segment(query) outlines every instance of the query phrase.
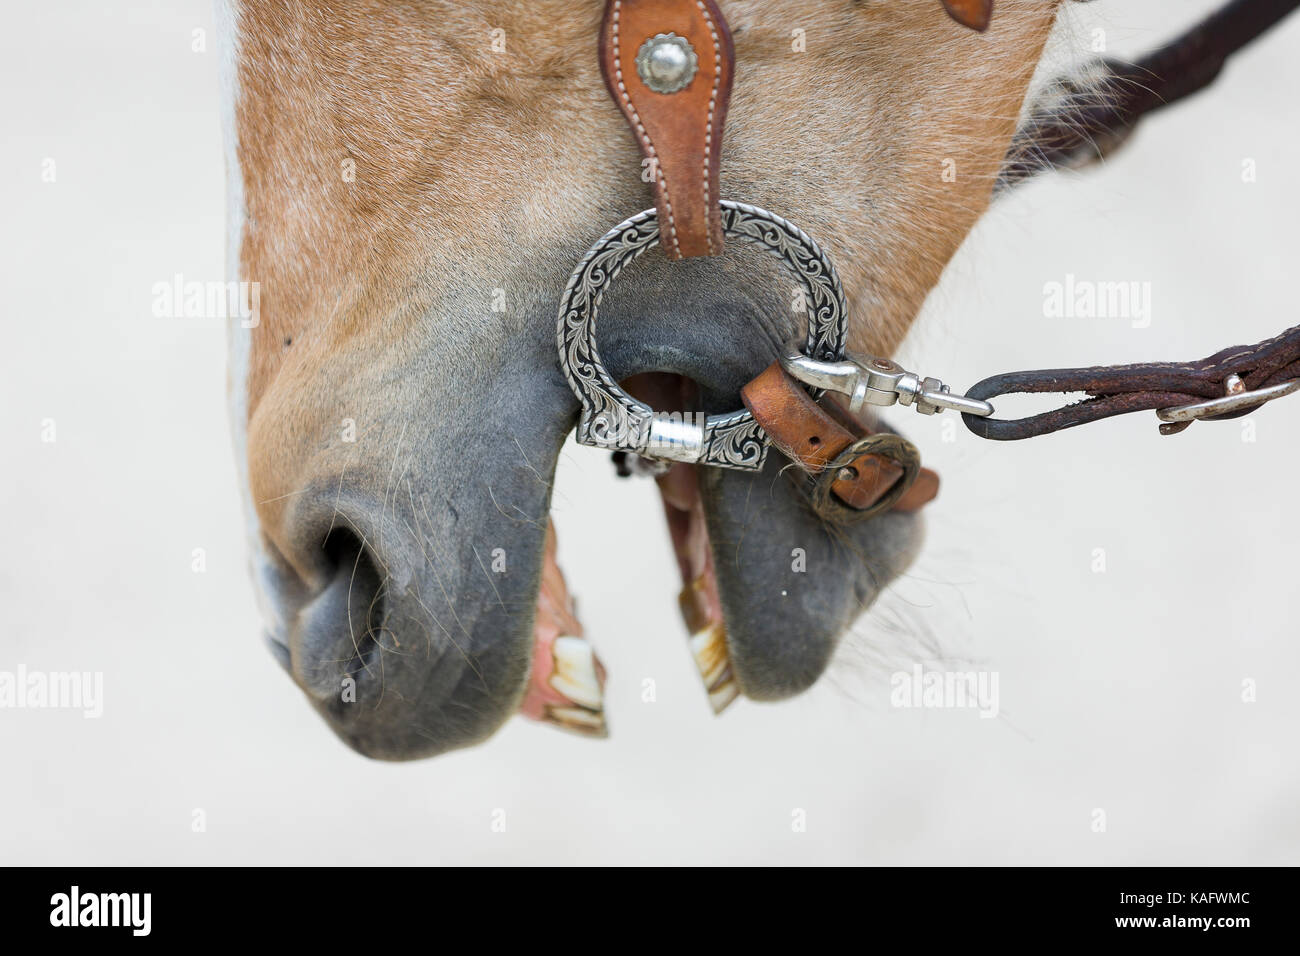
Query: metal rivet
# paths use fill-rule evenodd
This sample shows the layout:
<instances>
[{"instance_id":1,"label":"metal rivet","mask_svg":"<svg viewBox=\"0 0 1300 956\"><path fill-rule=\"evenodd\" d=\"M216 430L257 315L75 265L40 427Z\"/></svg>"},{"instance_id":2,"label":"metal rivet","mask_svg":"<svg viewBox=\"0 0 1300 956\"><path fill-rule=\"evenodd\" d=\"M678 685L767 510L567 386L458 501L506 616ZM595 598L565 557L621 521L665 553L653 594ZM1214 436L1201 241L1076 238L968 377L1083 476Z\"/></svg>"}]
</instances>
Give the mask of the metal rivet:
<instances>
[{"instance_id":1,"label":"metal rivet","mask_svg":"<svg viewBox=\"0 0 1300 956\"><path fill-rule=\"evenodd\" d=\"M663 94L675 93L688 86L698 71L698 58L690 42L685 38L672 33L655 35L643 43L636 57L637 70L641 79L652 91Z\"/></svg>"}]
</instances>

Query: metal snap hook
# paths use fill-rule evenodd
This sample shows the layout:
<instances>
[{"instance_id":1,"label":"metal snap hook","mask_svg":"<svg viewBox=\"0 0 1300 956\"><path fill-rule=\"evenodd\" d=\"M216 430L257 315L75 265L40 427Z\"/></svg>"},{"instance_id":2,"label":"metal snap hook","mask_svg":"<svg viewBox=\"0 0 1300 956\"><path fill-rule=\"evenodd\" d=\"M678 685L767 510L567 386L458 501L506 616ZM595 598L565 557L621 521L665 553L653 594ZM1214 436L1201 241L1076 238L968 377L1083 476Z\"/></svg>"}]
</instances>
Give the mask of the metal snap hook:
<instances>
[{"instance_id":1,"label":"metal snap hook","mask_svg":"<svg viewBox=\"0 0 1300 956\"><path fill-rule=\"evenodd\" d=\"M990 403L951 392L950 388L937 378L920 376L906 370L891 360L874 356L860 356L849 352L843 360L825 361L803 354L795 344L779 359L783 369L794 378L808 385L838 392L850 396L849 409L856 414L865 405L887 407L895 404L914 405L919 414L930 415L952 408L962 413L985 417L993 414L994 408Z\"/></svg>"}]
</instances>

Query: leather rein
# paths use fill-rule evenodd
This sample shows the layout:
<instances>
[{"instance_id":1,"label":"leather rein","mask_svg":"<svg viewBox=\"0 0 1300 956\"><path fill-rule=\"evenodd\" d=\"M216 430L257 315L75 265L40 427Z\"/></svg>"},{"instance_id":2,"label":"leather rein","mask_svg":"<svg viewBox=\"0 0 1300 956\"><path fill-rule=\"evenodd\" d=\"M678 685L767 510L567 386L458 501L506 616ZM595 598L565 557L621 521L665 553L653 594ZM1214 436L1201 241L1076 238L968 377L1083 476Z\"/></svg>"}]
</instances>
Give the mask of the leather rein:
<instances>
[{"instance_id":1,"label":"leather rein","mask_svg":"<svg viewBox=\"0 0 1300 956\"><path fill-rule=\"evenodd\" d=\"M1163 435L1185 430L1193 421L1235 418L1300 388L1300 325L1256 345L1230 347L1202 360L1014 372L986 378L960 396L937 379L914 375L887 358L846 353L847 308L834 267L811 238L776 214L720 198L719 170L722 139L734 71L734 51L727 23L714 0L607 0L599 47L602 73L643 154L644 178L652 183L655 208L616 226L590 251L574 272L561 305L557 333L561 365L582 406L578 441L615 450L623 474L634 459L653 472L656 463L679 461L753 470L762 466L769 442L806 474L813 508L824 518L842 523L860 521L889 510L914 511L935 497L939 482L912 444L895 433L873 431L860 416L867 406L912 405L923 415L956 410L974 435L995 440L1020 440L1135 411L1156 410ZM808 298L809 333L741 390L745 410L696 422L656 412L623 391L604 369L595 340L596 311L603 290L630 261L658 243L670 260L721 254L729 237L757 244L786 263L802 281ZM1143 116L1199 91L1217 76L1230 56L1299 7L1300 0L1232 0L1182 36L1134 64L1105 58L1058 82L1055 103L1031 110L1030 132L1014 140L996 187L1004 190L1044 170L1077 166L1103 157L1130 134ZM1081 400L1018 420L995 418L991 399L1018 393L1084 394ZM978 32L988 28L995 0L938 0L955 21Z\"/></svg>"}]
</instances>

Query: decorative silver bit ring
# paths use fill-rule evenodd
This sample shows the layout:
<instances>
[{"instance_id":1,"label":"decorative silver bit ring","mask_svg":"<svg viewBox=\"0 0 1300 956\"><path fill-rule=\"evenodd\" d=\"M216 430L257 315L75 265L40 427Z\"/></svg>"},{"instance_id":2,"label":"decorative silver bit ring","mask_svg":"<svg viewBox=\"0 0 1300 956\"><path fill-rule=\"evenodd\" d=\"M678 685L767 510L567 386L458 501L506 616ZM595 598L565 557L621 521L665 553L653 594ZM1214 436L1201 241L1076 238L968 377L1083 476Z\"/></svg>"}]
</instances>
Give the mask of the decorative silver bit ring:
<instances>
[{"instance_id":1,"label":"decorative silver bit ring","mask_svg":"<svg viewBox=\"0 0 1300 956\"><path fill-rule=\"evenodd\" d=\"M627 394L605 369L595 339L597 309L605 290L628 264L661 241L656 209L649 209L621 223L604 235L586 254L569 279L558 311L557 340L561 369L582 406L576 435L580 444L630 452L646 457L757 471L762 467L769 444L768 437L746 408L729 414L702 416L679 412L658 412ZM808 326L804 353L829 362L843 358L847 335L847 310L839 276L817 244L800 229L774 213L749 205L725 200L721 202L723 231L728 238L751 242L780 259L797 276L804 289Z\"/></svg>"}]
</instances>

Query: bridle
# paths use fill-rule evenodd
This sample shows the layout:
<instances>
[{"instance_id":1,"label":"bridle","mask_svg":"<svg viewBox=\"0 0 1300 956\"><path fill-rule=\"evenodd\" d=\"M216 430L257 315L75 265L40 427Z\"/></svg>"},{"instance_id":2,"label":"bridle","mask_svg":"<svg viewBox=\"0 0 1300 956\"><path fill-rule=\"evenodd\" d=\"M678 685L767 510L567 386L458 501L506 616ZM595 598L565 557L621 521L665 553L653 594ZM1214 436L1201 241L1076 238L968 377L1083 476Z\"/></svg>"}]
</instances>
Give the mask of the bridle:
<instances>
[{"instance_id":1,"label":"bridle","mask_svg":"<svg viewBox=\"0 0 1300 956\"><path fill-rule=\"evenodd\" d=\"M1300 325L1253 346L1231 346L1203 360L1017 372L988 377L960 395L940 380L911 373L888 358L847 353L847 308L836 270L812 238L773 212L719 198L719 160L735 62L730 33L715 0L607 0L599 47L602 70L612 98L629 123L652 177L655 207L616 225L592 247L572 274L560 304L557 335L561 366L581 406L577 441L614 450L626 473L630 459L652 474L674 461L757 471L772 444L806 474L813 509L829 520L854 523L889 510L914 511L936 496L939 478L921 465L917 448L895 433L873 431L860 416L867 406L909 405L925 416L955 410L975 436L1016 441L1135 411L1155 410L1165 436L1184 430L1194 421L1235 418L1300 389ZM670 260L722 253L727 239L750 242L781 260L797 276L805 298L808 332L741 391L745 409L706 417L659 413L626 392L604 367L596 343L596 316L603 292L633 260L658 244ZM1031 111L1031 135L1014 141L996 187L1005 190L1043 170L1075 166L1100 158L1125 139L1143 116L1206 87L1231 55L1300 6L1300 0L1233 0L1179 38L1135 64L1102 59L1056 85L1068 99ZM991 399L1018 393L1084 393L1082 400L1020 419L996 419ZM955 22L980 32L989 26L994 0L939 0Z\"/></svg>"}]
</instances>

